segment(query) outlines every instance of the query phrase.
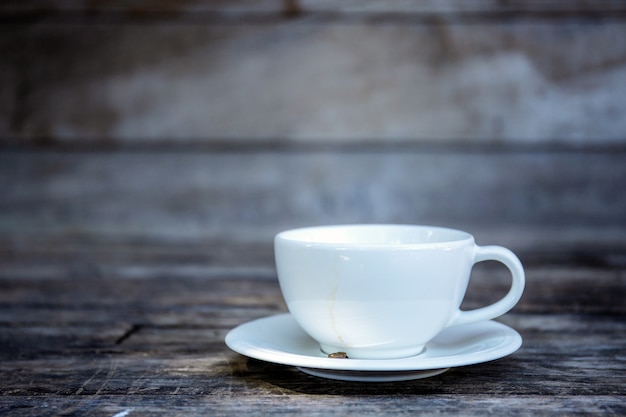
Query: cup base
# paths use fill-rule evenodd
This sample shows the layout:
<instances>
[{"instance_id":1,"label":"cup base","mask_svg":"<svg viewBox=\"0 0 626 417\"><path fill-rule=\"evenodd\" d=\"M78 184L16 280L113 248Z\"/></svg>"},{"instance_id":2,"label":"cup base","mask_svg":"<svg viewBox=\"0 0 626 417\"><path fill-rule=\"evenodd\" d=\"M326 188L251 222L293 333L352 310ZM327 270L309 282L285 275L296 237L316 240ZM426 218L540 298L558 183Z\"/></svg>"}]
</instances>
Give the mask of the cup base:
<instances>
[{"instance_id":1,"label":"cup base","mask_svg":"<svg viewBox=\"0 0 626 417\"><path fill-rule=\"evenodd\" d=\"M374 360L385 359L399 359L411 357L419 355L425 352L425 345L413 346L408 348L394 349L357 348L352 348L344 346L335 346L320 344L321 351L330 357L338 358L357 359L370 359Z\"/></svg>"}]
</instances>

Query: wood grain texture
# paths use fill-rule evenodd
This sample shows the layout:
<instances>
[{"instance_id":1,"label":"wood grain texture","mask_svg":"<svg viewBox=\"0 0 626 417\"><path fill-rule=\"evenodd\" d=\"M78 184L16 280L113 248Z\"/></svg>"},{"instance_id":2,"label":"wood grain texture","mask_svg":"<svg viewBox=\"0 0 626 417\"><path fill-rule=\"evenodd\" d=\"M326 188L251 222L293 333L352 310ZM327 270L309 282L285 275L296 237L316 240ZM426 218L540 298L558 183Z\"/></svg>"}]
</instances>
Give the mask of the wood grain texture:
<instances>
[{"instance_id":1,"label":"wood grain texture","mask_svg":"<svg viewBox=\"0 0 626 417\"><path fill-rule=\"evenodd\" d=\"M181 265L180 273L167 276L153 275L149 268L131 277L108 273L104 276L92 275L84 268L82 276L65 273L69 253L62 255L58 274L24 280L30 269L36 273L39 266L24 258L23 264L12 259L10 271L3 265L1 310L2 360L2 407L13 415L75 413L102 415L129 410L138 414L201 413L208 407L224 416L246 411L261 414L270 412L291 413L313 411L337 416L348 410L364 414L416 411L417 403L422 412L433 413L442 410L476 415L484 413L485 406L519 415L571 412L575 414L610 412L623 413L625 363L621 354L626 335L623 318L624 274L622 270L549 268L529 268L529 287L519 306L502 320L522 333L526 344L513 356L491 363L456 369L434 379L398 384L364 384L333 383L306 376L290 368L246 359L227 350L222 341L227 330L243 321L284 311L276 281L268 272L202 274L190 277ZM490 281L500 279L498 270L485 270L476 277L473 303L489 300ZM106 259L94 254L92 271L106 269ZM582 293L588 303L578 306ZM50 255L46 263L54 263L56 255ZM557 301L549 296L557 292L561 296ZM569 280L573 273L581 277L576 281ZM127 260L127 269L135 263Z\"/></svg>"},{"instance_id":2,"label":"wood grain texture","mask_svg":"<svg viewBox=\"0 0 626 417\"><path fill-rule=\"evenodd\" d=\"M476 0L469 2L454 0L426 0L418 2L369 0L364 1L344 0L329 1L325 0L271 0L253 1L249 0L223 1L207 0L203 1L191 0L174 1L164 0L148 2L123 0L105 1L63 0L53 0L42 2L7 0L0 5L0 12L9 18L27 15L55 14L59 15L75 13L95 14L109 12L125 13L134 18L151 13L169 13L181 15L209 13L220 13L220 17L224 18L230 14L248 15L273 13L287 18L309 13L332 12L347 16L360 13L395 13L399 14L452 13L464 15L475 13L507 13L521 14L529 12L550 16L550 13L575 13L614 14L625 10L626 6L620 0L597 0L592 2L584 0L574 0L566 2L555 0L510 0L505 2L496 0Z\"/></svg>"},{"instance_id":3,"label":"wood grain texture","mask_svg":"<svg viewBox=\"0 0 626 417\"><path fill-rule=\"evenodd\" d=\"M372 0L112 1L57 0L28 2L8 0L0 4L0 328L0 414L14 416L338 416L433 415L493 416L626 416L626 206L625 119L626 6L623 1L430 0L417 2ZM398 383L347 383L315 378L290 367L245 358L224 346L226 332L243 322L287 311L276 277L271 239L278 230L303 225L359 222L440 224L469 230L480 244L500 244L514 249L526 267L527 288L517 307L498 320L518 330L525 341L520 351L497 361L456 368L434 378ZM476 265L462 308L471 309L491 303L508 291L509 273L496 263Z\"/></svg>"},{"instance_id":4,"label":"wood grain texture","mask_svg":"<svg viewBox=\"0 0 626 417\"><path fill-rule=\"evenodd\" d=\"M46 144L107 146L125 144L244 142L268 143L277 140L290 143L437 142L496 144L500 143L588 145L622 143L626 127L623 119L626 70L626 21L623 15L589 16L583 11L578 17L557 19L522 19L452 20L437 17L432 21L402 20L402 16L381 21L321 20L314 16L265 22L188 21L178 17L145 22L129 11L130 19L119 21L106 15L93 23L87 19L100 14L87 11L84 18L28 24L7 24L0 27L0 80L5 87L0 94L0 141L27 146Z\"/></svg>"},{"instance_id":5,"label":"wood grain texture","mask_svg":"<svg viewBox=\"0 0 626 417\"><path fill-rule=\"evenodd\" d=\"M281 229L312 224L375 222L447 225L464 229L475 234L479 244L501 244L516 249L588 246L624 245L626 225L626 195L621 191L626 181L625 152L543 152L436 150L413 148L387 149L379 147L339 151L288 150L191 152L8 152L0 154L0 185L3 191L0 201L5 212L0 221L0 236L45 242L48 238L66 244L61 238L84 239L110 239L112 245L133 241L268 242ZM239 256L226 246L233 260L246 263L247 253ZM176 251L187 250L188 242Z\"/></svg>"},{"instance_id":6,"label":"wood grain texture","mask_svg":"<svg viewBox=\"0 0 626 417\"><path fill-rule=\"evenodd\" d=\"M569 265L558 252L551 262L549 254L519 254L527 263L528 289L517 307L499 320L517 329L524 338L523 348L511 356L493 362L458 368L431 379L399 383L370 384L333 382L308 376L290 367L250 360L227 349L223 341L228 329L252 319L286 311L272 265L270 244L231 245L233 251L244 248L253 260L246 265L233 263L223 245L181 248L175 245L139 243L113 248L107 244L78 246L69 242L40 247L5 240L0 249L0 371L5 376L0 384L0 410L15 415L152 415L201 415L210 410L212 415L295 415L299 413L326 415L391 415L395 413L489 415L620 415L625 412L626 362L622 353L626 338L624 299L626 292L626 266L601 252ZM468 309L490 302L506 289L507 275L499 268L488 264L475 270L466 305Z\"/></svg>"}]
</instances>

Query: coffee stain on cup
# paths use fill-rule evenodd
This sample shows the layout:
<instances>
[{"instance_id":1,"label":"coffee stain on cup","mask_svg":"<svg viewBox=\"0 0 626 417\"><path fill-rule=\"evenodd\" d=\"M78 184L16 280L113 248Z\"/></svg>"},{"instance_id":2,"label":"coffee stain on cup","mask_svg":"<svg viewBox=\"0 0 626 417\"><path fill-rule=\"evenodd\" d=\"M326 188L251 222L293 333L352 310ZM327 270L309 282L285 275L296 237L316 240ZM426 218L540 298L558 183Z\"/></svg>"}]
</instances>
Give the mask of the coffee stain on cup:
<instances>
[{"instance_id":1,"label":"coffee stain on cup","mask_svg":"<svg viewBox=\"0 0 626 417\"><path fill-rule=\"evenodd\" d=\"M339 265L340 260L345 259L341 255L334 264L334 281L335 285L333 287L330 295L329 310L328 310L332 331L337 335L337 339L343 344L344 342L344 338L340 333L338 328L336 319L335 312L336 301L339 283L340 278Z\"/></svg>"},{"instance_id":2,"label":"coffee stain on cup","mask_svg":"<svg viewBox=\"0 0 626 417\"><path fill-rule=\"evenodd\" d=\"M337 339L342 343L344 343L343 337L340 333L337 324L335 313L335 309L338 285L334 285L330 298L329 309L329 316L333 332L337 335Z\"/></svg>"}]
</instances>

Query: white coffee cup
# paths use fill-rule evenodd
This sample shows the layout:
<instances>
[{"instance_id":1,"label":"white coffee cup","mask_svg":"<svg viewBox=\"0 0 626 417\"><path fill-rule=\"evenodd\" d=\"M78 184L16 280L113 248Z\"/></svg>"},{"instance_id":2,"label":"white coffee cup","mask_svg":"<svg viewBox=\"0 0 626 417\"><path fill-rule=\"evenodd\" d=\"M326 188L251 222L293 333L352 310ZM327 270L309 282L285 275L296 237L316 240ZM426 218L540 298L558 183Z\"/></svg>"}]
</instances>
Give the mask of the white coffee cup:
<instances>
[{"instance_id":1,"label":"white coffee cup","mask_svg":"<svg viewBox=\"0 0 626 417\"><path fill-rule=\"evenodd\" d=\"M404 225L342 225L295 229L282 232L275 237L275 256L280 287L289 310L302 329L318 342L324 353L345 352L350 359L380 359L408 357L422 353L426 343L447 327L493 319L509 311L519 300L524 290L525 276L521 262L510 250L497 246L477 246L471 234L462 231L439 227ZM470 311L461 311L460 307L468 285L473 264L488 260L501 261L512 273L512 286L503 298L491 305Z\"/></svg>"}]
</instances>

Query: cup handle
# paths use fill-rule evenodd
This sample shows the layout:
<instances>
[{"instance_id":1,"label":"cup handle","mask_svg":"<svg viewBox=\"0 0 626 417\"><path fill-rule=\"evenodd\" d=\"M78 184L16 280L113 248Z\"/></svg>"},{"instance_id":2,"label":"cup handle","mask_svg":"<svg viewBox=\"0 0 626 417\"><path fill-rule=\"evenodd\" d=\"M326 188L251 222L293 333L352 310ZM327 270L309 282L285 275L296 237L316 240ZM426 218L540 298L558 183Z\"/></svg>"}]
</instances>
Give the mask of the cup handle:
<instances>
[{"instance_id":1,"label":"cup handle","mask_svg":"<svg viewBox=\"0 0 626 417\"><path fill-rule=\"evenodd\" d=\"M517 256L511 250L498 246L482 246L475 245L473 264L484 261L493 260L503 263L510 271L512 275L512 282L510 290L503 298L491 305L473 310L467 311L458 310L457 314L452 319L448 326L453 326L488 320L498 317L504 314L514 307L521 297L524 290L525 282L525 275L523 267Z\"/></svg>"}]
</instances>

